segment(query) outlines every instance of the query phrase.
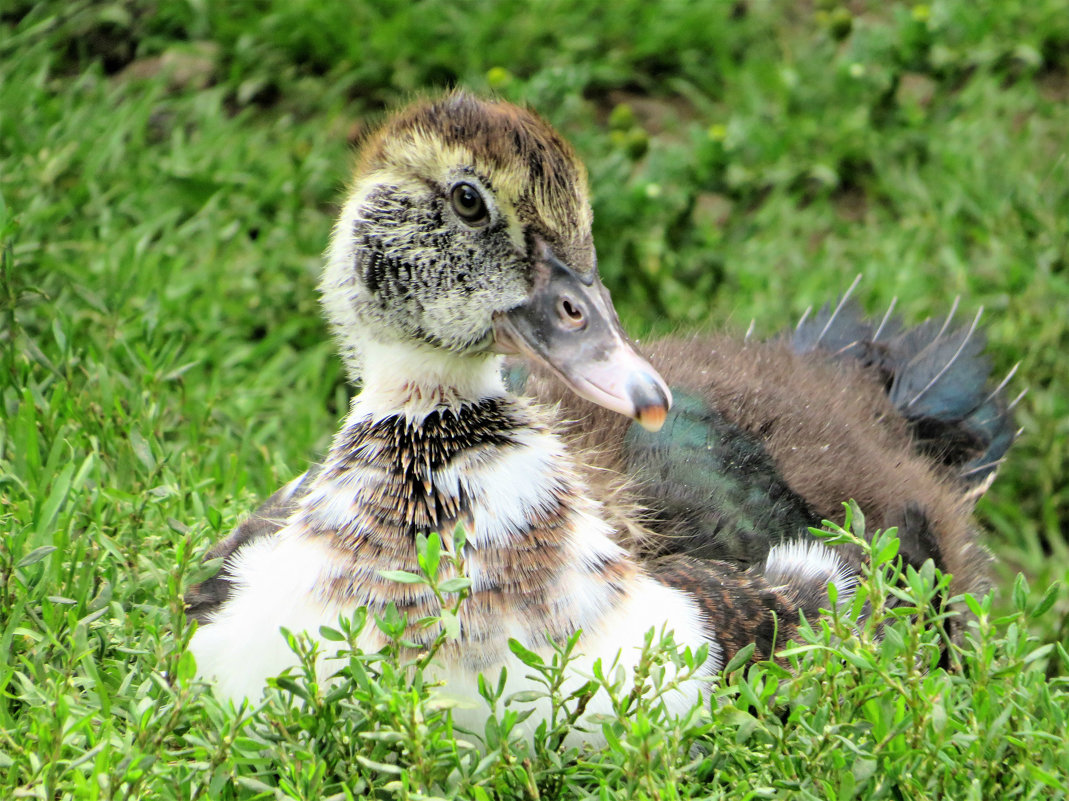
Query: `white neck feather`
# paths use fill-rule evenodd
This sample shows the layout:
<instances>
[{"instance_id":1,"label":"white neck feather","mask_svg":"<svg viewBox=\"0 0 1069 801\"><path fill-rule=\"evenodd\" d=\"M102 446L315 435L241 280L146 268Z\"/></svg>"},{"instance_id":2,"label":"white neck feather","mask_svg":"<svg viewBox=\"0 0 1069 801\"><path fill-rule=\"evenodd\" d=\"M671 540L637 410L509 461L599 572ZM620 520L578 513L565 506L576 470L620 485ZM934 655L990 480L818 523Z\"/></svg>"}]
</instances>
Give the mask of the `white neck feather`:
<instances>
[{"instance_id":1,"label":"white neck feather","mask_svg":"<svg viewBox=\"0 0 1069 801\"><path fill-rule=\"evenodd\" d=\"M362 343L362 352L365 358L361 370L362 391L354 400L350 420L369 415L376 419L399 413L409 419L421 418L439 406L453 407L491 397L502 397L506 395L501 374L502 357L491 354L459 355L421 343L376 341L368 339Z\"/></svg>"}]
</instances>

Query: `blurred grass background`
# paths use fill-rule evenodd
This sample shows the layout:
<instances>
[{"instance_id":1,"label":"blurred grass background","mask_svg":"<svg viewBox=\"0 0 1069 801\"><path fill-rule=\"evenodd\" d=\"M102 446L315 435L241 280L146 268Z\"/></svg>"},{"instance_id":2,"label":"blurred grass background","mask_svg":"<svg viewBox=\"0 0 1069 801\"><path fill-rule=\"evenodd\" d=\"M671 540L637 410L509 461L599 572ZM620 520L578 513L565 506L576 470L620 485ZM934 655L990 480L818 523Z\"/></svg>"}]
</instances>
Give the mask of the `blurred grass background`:
<instances>
[{"instance_id":1,"label":"blurred grass background","mask_svg":"<svg viewBox=\"0 0 1069 801\"><path fill-rule=\"evenodd\" d=\"M881 312L894 296L909 322L944 313L958 294L966 317L982 304L996 373L1021 363L1013 387L1030 390L1020 406L1021 438L980 510L1004 588L1023 570L1037 599L1059 578L1064 589L1032 631L1044 642L1069 642L1069 359L1069 2L1060 0L940 0L929 4L824 0L529 2L234 0L132 0L113 2L0 3L0 515L0 651L93 621L98 641L55 662L58 675L77 676L87 654L126 648L132 659L178 668L165 621L176 616L186 564L326 445L349 395L318 312L315 286L323 250L358 140L387 109L423 91L457 84L531 105L572 139L591 171L601 270L629 330L638 335L706 324L773 333L864 275L858 296L869 311Z\"/></svg>"}]
</instances>

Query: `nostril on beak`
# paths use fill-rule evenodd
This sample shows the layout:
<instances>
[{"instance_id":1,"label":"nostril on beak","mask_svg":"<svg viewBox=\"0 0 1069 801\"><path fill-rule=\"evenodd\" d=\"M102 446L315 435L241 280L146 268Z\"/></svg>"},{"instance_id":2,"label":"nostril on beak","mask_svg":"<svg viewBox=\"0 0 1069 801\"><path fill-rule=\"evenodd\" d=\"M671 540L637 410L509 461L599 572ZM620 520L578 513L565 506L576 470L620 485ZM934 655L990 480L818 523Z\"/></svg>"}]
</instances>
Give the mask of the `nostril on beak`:
<instances>
[{"instance_id":1,"label":"nostril on beak","mask_svg":"<svg viewBox=\"0 0 1069 801\"><path fill-rule=\"evenodd\" d=\"M557 305L558 315L560 319L565 326L574 330L578 330L585 326L586 320L582 307L566 295L558 299Z\"/></svg>"}]
</instances>

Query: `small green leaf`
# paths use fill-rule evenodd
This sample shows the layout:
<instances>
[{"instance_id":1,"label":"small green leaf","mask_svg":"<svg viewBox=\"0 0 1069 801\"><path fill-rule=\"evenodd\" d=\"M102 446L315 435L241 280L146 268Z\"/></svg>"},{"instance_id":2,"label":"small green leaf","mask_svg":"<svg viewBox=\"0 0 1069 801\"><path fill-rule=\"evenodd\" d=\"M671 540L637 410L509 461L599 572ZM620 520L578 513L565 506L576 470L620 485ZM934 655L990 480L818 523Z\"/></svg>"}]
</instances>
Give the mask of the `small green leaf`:
<instances>
[{"instance_id":1,"label":"small green leaf","mask_svg":"<svg viewBox=\"0 0 1069 801\"><path fill-rule=\"evenodd\" d=\"M545 697L545 693L537 690L524 690L512 694L505 699L505 704L508 705L512 703L528 703L540 700Z\"/></svg>"},{"instance_id":2,"label":"small green leaf","mask_svg":"<svg viewBox=\"0 0 1069 801\"><path fill-rule=\"evenodd\" d=\"M16 565L17 569L29 566L38 562L44 559L53 552L57 550L56 546L48 545L43 545L34 549L24 556Z\"/></svg>"},{"instance_id":3,"label":"small green leaf","mask_svg":"<svg viewBox=\"0 0 1069 801\"><path fill-rule=\"evenodd\" d=\"M1022 573L1018 573L1013 587L1012 594L1014 605L1017 611L1022 612L1026 611L1027 607L1027 586L1026 581Z\"/></svg>"},{"instance_id":4,"label":"small green leaf","mask_svg":"<svg viewBox=\"0 0 1069 801\"><path fill-rule=\"evenodd\" d=\"M465 577L455 577L443 581L438 587L441 592L458 592L462 590L467 589L472 586L472 579Z\"/></svg>"},{"instance_id":5,"label":"small green leaf","mask_svg":"<svg viewBox=\"0 0 1069 801\"><path fill-rule=\"evenodd\" d=\"M180 684L186 684L193 679L196 673L196 663L194 655L191 651L185 651L179 659L176 669L175 676L176 681Z\"/></svg>"},{"instance_id":6,"label":"small green leaf","mask_svg":"<svg viewBox=\"0 0 1069 801\"><path fill-rule=\"evenodd\" d=\"M1054 643L1047 643L1035 649L1025 656L1023 663L1028 664L1046 656L1054 647Z\"/></svg>"},{"instance_id":7,"label":"small green leaf","mask_svg":"<svg viewBox=\"0 0 1069 801\"><path fill-rule=\"evenodd\" d=\"M190 534L191 528L182 522L173 517L167 517L165 521L169 528L176 533L183 535Z\"/></svg>"},{"instance_id":8,"label":"small green leaf","mask_svg":"<svg viewBox=\"0 0 1069 801\"><path fill-rule=\"evenodd\" d=\"M508 644L511 651L516 656L525 664L532 667L544 665L544 661L540 655L528 649L515 639L510 638Z\"/></svg>"},{"instance_id":9,"label":"small green leaf","mask_svg":"<svg viewBox=\"0 0 1069 801\"><path fill-rule=\"evenodd\" d=\"M310 701L310 697L306 689L299 684L293 679L287 676L281 676L267 680L268 683L277 687L278 689L289 692L306 701Z\"/></svg>"},{"instance_id":10,"label":"small green leaf","mask_svg":"<svg viewBox=\"0 0 1069 801\"><path fill-rule=\"evenodd\" d=\"M67 338L62 328L62 325L59 318L54 318L52 322L52 332L60 351L65 354L67 351Z\"/></svg>"},{"instance_id":11,"label":"small green leaf","mask_svg":"<svg viewBox=\"0 0 1069 801\"><path fill-rule=\"evenodd\" d=\"M857 502L852 499L844 505L846 512L845 519L843 527L851 532L860 538L864 539L865 529L865 516Z\"/></svg>"},{"instance_id":12,"label":"small green leaf","mask_svg":"<svg viewBox=\"0 0 1069 801\"><path fill-rule=\"evenodd\" d=\"M131 447L135 455L148 472L154 472L157 464L150 445L143 435L135 428L129 430L128 439Z\"/></svg>"},{"instance_id":13,"label":"small green leaf","mask_svg":"<svg viewBox=\"0 0 1069 801\"><path fill-rule=\"evenodd\" d=\"M393 581L400 583L411 584L427 583L424 577L410 572L399 570L384 570L378 571L378 575L386 580Z\"/></svg>"},{"instance_id":14,"label":"small green leaf","mask_svg":"<svg viewBox=\"0 0 1069 801\"><path fill-rule=\"evenodd\" d=\"M932 728L936 733L941 734L945 729L947 722L947 711L944 703L941 697L933 702L931 709Z\"/></svg>"},{"instance_id":15,"label":"small green leaf","mask_svg":"<svg viewBox=\"0 0 1069 801\"><path fill-rule=\"evenodd\" d=\"M50 534L61 509L67 499L71 485L75 467L73 463L68 463L60 472L52 483L52 487L48 497L41 508L41 512L37 525L37 531L42 534Z\"/></svg>"},{"instance_id":16,"label":"small green leaf","mask_svg":"<svg viewBox=\"0 0 1069 801\"><path fill-rule=\"evenodd\" d=\"M108 611L106 607L101 607L89 613L78 621L78 626L87 626L104 616L104 614Z\"/></svg>"},{"instance_id":17,"label":"small green leaf","mask_svg":"<svg viewBox=\"0 0 1069 801\"><path fill-rule=\"evenodd\" d=\"M771 677L777 679L788 679L795 675L778 663L773 661L764 661L761 664L764 671Z\"/></svg>"},{"instance_id":18,"label":"small green leaf","mask_svg":"<svg viewBox=\"0 0 1069 801\"><path fill-rule=\"evenodd\" d=\"M356 755L355 758L361 765L372 770L393 775L402 775L402 769L395 765L374 761L360 755Z\"/></svg>"},{"instance_id":19,"label":"small green leaf","mask_svg":"<svg viewBox=\"0 0 1069 801\"><path fill-rule=\"evenodd\" d=\"M217 557L205 561L193 566L188 572L187 581L188 586L193 586L209 578L219 572L226 557Z\"/></svg>"},{"instance_id":20,"label":"small green leaf","mask_svg":"<svg viewBox=\"0 0 1069 801\"><path fill-rule=\"evenodd\" d=\"M843 772L840 777L840 789L838 797L840 801L848 801L853 798L856 792L856 780L853 772Z\"/></svg>"},{"instance_id":21,"label":"small green leaf","mask_svg":"<svg viewBox=\"0 0 1069 801\"><path fill-rule=\"evenodd\" d=\"M391 601L383 611L382 616L376 615L375 618L376 627L389 637L394 638L400 637L404 633L407 623L407 618L397 610L395 603Z\"/></svg>"},{"instance_id":22,"label":"small green leaf","mask_svg":"<svg viewBox=\"0 0 1069 801\"><path fill-rule=\"evenodd\" d=\"M274 796L276 792L275 788L255 778L244 776L238 776L234 779L238 785L257 793L264 794L268 796Z\"/></svg>"},{"instance_id":23,"label":"small green leaf","mask_svg":"<svg viewBox=\"0 0 1069 801\"><path fill-rule=\"evenodd\" d=\"M723 671L725 675L729 674L737 670L750 661L756 648L756 643L750 643L742 648L734 654L725 667Z\"/></svg>"},{"instance_id":24,"label":"small green leaf","mask_svg":"<svg viewBox=\"0 0 1069 801\"><path fill-rule=\"evenodd\" d=\"M458 523L453 532L453 552L457 557L461 556L466 544L466 531L462 524Z\"/></svg>"},{"instance_id":25,"label":"small green leaf","mask_svg":"<svg viewBox=\"0 0 1069 801\"><path fill-rule=\"evenodd\" d=\"M337 642L344 641L345 637L340 631L328 626L324 625L319 628L320 637L321 635L325 640Z\"/></svg>"},{"instance_id":26,"label":"small green leaf","mask_svg":"<svg viewBox=\"0 0 1069 801\"><path fill-rule=\"evenodd\" d=\"M855 666L863 670L871 670L873 667L872 657L867 654L860 654L854 651L845 649L841 651L842 657Z\"/></svg>"},{"instance_id":27,"label":"small green leaf","mask_svg":"<svg viewBox=\"0 0 1069 801\"><path fill-rule=\"evenodd\" d=\"M441 537L436 531L425 537L421 534L417 536L417 551L419 564L423 572L430 579L436 578L440 561L441 545Z\"/></svg>"},{"instance_id":28,"label":"small green leaf","mask_svg":"<svg viewBox=\"0 0 1069 801\"><path fill-rule=\"evenodd\" d=\"M874 545L876 549L873 554L872 561L873 565L879 565L888 563L896 557L899 551L899 540L888 531L883 534Z\"/></svg>"},{"instance_id":29,"label":"small green leaf","mask_svg":"<svg viewBox=\"0 0 1069 801\"><path fill-rule=\"evenodd\" d=\"M347 621L342 622L343 628L347 623L347 630L352 634L357 634L361 632L367 623L368 612L366 607L358 607Z\"/></svg>"},{"instance_id":30,"label":"small green leaf","mask_svg":"<svg viewBox=\"0 0 1069 801\"><path fill-rule=\"evenodd\" d=\"M1031 618L1039 618L1052 608L1057 599L1061 586L1059 582L1054 582L1047 590L1044 596L1029 613Z\"/></svg>"},{"instance_id":31,"label":"small green leaf","mask_svg":"<svg viewBox=\"0 0 1069 801\"><path fill-rule=\"evenodd\" d=\"M459 637L461 629L460 622L456 614L448 610L442 610L440 617L440 621L444 632L449 640L455 640Z\"/></svg>"}]
</instances>

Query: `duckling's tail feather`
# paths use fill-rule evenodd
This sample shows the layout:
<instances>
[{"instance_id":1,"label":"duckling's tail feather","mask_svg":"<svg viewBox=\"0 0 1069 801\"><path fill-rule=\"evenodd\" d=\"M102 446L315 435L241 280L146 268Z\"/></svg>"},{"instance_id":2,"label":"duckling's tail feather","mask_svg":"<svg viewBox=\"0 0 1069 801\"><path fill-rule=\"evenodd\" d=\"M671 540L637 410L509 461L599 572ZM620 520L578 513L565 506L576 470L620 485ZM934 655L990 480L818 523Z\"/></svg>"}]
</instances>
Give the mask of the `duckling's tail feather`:
<instances>
[{"instance_id":1,"label":"duckling's tail feather","mask_svg":"<svg viewBox=\"0 0 1069 801\"><path fill-rule=\"evenodd\" d=\"M845 603L851 598L859 577L858 571L838 552L822 542L809 539L798 539L781 542L770 549L764 565L763 577L771 586L778 587L789 594L801 611L809 617L815 617L821 608L829 607L828 586L835 585L839 604Z\"/></svg>"}]
</instances>

